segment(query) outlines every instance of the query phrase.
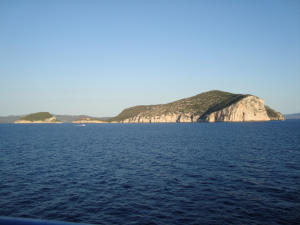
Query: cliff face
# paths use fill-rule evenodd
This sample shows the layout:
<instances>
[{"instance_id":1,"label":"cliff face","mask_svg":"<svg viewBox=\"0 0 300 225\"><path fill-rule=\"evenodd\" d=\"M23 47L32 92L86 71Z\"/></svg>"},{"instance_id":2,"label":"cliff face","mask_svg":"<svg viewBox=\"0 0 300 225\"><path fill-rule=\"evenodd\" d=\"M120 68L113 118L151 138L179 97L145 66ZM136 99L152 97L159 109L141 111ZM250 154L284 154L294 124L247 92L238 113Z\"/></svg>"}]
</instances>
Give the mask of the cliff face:
<instances>
[{"instance_id":1,"label":"cliff face","mask_svg":"<svg viewBox=\"0 0 300 225\"><path fill-rule=\"evenodd\" d=\"M121 121L121 122L126 123L166 123L185 122L197 122L197 118L192 118L194 117L190 114L185 114L171 113L167 113L169 114L165 114L154 116L146 116L138 114L138 115Z\"/></svg>"},{"instance_id":2,"label":"cliff face","mask_svg":"<svg viewBox=\"0 0 300 225\"><path fill-rule=\"evenodd\" d=\"M265 106L264 101L256 96L236 94L218 91L210 91L199 95L169 103L168 104L144 106L138 106L126 109L123 112L113 119L114 122L129 123L164 123L187 122L235 122L258 121L280 120L284 120L284 117L279 113L269 107Z\"/></svg>"},{"instance_id":3,"label":"cliff face","mask_svg":"<svg viewBox=\"0 0 300 225\"><path fill-rule=\"evenodd\" d=\"M213 112L203 117L203 120L210 122L217 122L221 121L228 122L234 122L257 121L269 121L270 119L265 108L264 101L261 99L257 97L253 96L248 96L229 106L224 108L224 109Z\"/></svg>"}]
</instances>

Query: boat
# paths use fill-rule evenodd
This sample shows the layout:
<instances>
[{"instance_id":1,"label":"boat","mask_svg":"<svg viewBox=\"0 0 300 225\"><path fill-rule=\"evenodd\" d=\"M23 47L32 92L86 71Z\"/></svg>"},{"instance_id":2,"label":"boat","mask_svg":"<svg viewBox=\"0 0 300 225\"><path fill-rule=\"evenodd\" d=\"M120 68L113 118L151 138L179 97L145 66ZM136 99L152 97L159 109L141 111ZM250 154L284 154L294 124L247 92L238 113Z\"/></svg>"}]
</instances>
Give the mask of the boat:
<instances>
[{"instance_id":1,"label":"boat","mask_svg":"<svg viewBox=\"0 0 300 225\"><path fill-rule=\"evenodd\" d=\"M87 125L85 124L79 124L75 126L84 127Z\"/></svg>"}]
</instances>

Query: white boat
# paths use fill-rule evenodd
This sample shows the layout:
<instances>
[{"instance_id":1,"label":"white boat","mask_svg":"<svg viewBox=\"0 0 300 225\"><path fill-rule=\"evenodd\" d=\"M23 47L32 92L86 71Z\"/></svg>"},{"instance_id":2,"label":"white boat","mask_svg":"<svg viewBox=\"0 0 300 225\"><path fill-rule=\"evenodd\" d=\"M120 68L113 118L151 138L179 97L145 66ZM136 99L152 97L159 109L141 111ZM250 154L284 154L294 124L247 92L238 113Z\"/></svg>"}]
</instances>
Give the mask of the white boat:
<instances>
[{"instance_id":1,"label":"white boat","mask_svg":"<svg viewBox=\"0 0 300 225\"><path fill-rule=\"evenodd\" d=\"M79 124L75 126L85 127L87 125L85 124Z\"/></svg>"}]
</instances>

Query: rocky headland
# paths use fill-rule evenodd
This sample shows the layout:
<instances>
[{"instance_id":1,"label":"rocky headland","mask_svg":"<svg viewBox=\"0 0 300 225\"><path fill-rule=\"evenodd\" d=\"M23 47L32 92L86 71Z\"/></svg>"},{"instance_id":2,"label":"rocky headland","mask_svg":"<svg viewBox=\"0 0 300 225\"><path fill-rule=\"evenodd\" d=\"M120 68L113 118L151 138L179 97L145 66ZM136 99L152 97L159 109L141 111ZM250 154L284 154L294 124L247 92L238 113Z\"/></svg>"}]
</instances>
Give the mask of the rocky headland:
<instances>
[{"instance_id":1,"label":"rocky headland","mask_svg":"<svg viewBox=\"0 0 300 225\"><path fill-rule=\"evenodd\" d=\"M110 120L114 122L127 123L161 123L196 122L243 122L258 121L281 120L285 119L281 113L277 112L264 104L264 100L252 95L236 94L216 90L207 92L188 98L183 99L173 102L167 104L153 105L137 106L125 109L117 116Z\"/></svg>"}]
</instances>

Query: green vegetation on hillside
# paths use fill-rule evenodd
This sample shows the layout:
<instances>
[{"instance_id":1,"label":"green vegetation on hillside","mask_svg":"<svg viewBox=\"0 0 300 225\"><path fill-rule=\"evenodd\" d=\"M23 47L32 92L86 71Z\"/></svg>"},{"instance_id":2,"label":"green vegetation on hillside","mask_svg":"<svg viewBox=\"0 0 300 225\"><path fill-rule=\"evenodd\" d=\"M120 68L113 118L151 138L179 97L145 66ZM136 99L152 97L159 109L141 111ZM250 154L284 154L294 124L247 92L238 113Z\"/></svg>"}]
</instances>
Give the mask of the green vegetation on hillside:
<instances>
[{"instance_id":1,"label":"green vegetation on hillside","mask_svg":"<svg viewBox=\"0 0 300 225\"><path fill-rule=\"evenodd\" d=\"M40 112L36 113L30 114L26 116L21 118L20 120L35 121L42 121L47 119L53 117L49 112Z\"/></svg>"},{"instance_id":2,"label":"green vegetation on hillside","mask_svg":"<svg viewBox=\"0 0 300 225\"><path fill-rule=\"evenodd\" d=\"M137 115L148 116L154 116L166 114L171 113L190 113L194 115L198 115L201 116L207 113L213 112L219 110L232 104L247 96L247 95L236 94L215 90L208 92L202 93L192 97L183 99L166 104L142 106L137 106L125 109L119 115L115 117L110 119L110 121L121 121L125 119L133 117Z\"/></svg>"},{"instance_id":3,"label":"green vegetation on hillside","mask_svg":"<svg viewBox=\"0 0 300 225\"><path fill-rule=\"evenodd\" d=\"M265 106L267 113L270 118L277 118L279 113L274 110L268 106Z\"/></svg>"},{"instance_id":4,"label":"green vegetation on hillside","mask_svg":"<svg viewBox=\"0 0 300 225\"><path fill-rule=\"evenodd\" d=\"M149 106L140 105L142 106L136 106L128 108L122 111L118 116L109 119L106 121L121 121L128 118L132 117L142 112L144 112L148 110L151 110L153 106L149 105Z\"/></svg>"}]
</instances>

